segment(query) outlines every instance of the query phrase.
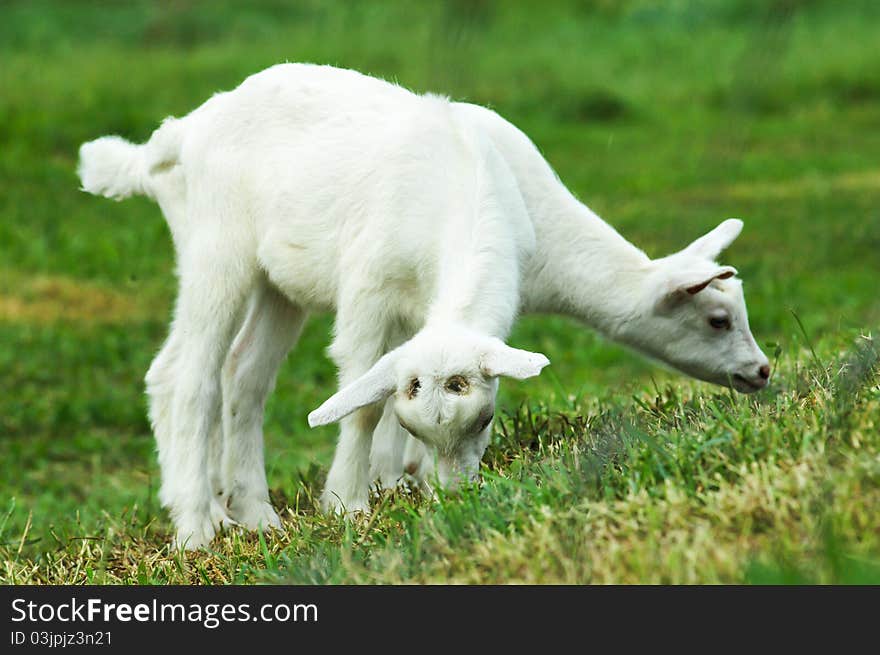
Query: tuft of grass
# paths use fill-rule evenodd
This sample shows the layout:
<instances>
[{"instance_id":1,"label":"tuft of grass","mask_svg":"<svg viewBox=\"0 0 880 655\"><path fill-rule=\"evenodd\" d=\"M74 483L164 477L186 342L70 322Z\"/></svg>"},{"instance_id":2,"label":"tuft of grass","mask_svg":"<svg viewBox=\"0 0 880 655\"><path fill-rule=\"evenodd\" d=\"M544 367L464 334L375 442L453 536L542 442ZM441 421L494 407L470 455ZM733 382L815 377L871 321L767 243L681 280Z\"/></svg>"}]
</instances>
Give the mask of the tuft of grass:
<instances>
[{"instance_id":1,"label":"tuft of grass","mask_svg":"<svg viewBox=\"0 0 880 655\"><path fill-rule=\"evenodd\" d=\"M306 583L645 583L745 582L752 583L876 583L880 569L880 535L876 520L880 499L880 440L876 422L880 412L880 359L875 341L864 337L834 358L827 343L820 347L826 363L821 371L797 358L782 360L770 391L755 397L734 396L684 384L580 406L571 414L525 405L500 420L483 469L483 484L431 501L405 488L377 493L370 517L352 521L320 515L315 501L323 473L314 465L289 492L275 495L285 529L264 535L231 530L219 536L205 553L169 552L167 522L136 507L117 516L107 515L90 531L80 523L75 536L54 535L50 549L28 542L29 529L0 546L6 562L1 579L8 583L126 583L130 584L280 582Z\"/></svg>"}]
</instances>

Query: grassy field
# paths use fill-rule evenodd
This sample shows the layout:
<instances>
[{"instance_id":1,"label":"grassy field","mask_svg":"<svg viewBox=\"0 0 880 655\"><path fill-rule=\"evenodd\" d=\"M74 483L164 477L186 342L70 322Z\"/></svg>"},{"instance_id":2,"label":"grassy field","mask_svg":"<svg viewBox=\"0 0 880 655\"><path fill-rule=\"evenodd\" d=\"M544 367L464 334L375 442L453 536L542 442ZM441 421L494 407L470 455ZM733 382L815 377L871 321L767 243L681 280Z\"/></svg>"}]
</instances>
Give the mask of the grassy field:
<instances>
[{"instance_id":1,"label":"grassy field","mask_svg":"<svg viewBox=\"0 0 880 655\"><path fill-rule=\"evenodd\" d=\"M457 582L682 583L880 583L880 346L875 342L880 310L880 3L746 0L392 3L258 2L91 3L0 1L0 575L3 583ZM305 416L332 391L335 372L325 353L332 318L316 316L284 366L266 414L267 476L286 531L261 537L231 531L216 540L210 553L169 554L170 522L157 502L158 473L145 405L142 377L164 337L175 290L171 242L157 207L142 198L116 204L78 192L76 153L81 142L109 132L143 141L166 114L181 114L261 68L284 60L332 63L491 106L530 134L571 190L653 257L673 252L731 215L745 219L745 232L724 257L744 278L753 332L776 366L770 389L749 398L669 374L563 318L530 316L521 320L509 343L547 353L553 364L536 380L502 384L500 418L485 463L483 488L431 503L401 492L377 497L371 519L350 524L317 514L314 504L334 448L334 429L308 430Z\"/></svg>"}]
</instances>

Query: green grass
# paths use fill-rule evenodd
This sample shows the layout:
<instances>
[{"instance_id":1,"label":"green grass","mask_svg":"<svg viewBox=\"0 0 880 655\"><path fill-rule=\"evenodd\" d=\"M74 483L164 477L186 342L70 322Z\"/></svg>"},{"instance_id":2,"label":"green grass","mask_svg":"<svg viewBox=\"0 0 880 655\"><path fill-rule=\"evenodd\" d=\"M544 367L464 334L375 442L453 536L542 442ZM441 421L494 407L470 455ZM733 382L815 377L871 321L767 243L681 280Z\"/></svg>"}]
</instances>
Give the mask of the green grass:
<instances>
[{"instance_id":1,"label":"green grass","mask_svg":"<svg viewBox=\"0 0 880 655\"><path fill-rule=\"evenodd\" d=\"M0 7L0 546L3 582L621 582L880 583L880 383L877 377L880 253L880 6L876 2L612 1L537 4L524 2L249 3L4 2ZM548 354L554 364L535 380L501 385L501 418L485 460L483 488L431 503L402 492L377 497L371 519L350 524L317 514L314 503L334 447L334 429L308 430L305 418L332 390L335 373L325 353L332 318L316 316L282 370L265 418L269 481L286 530L264 538L233 532L219 536L209 554L168 554L169 520L156 501L158 475L143 394L143 375L164 337L175 290L172 246L157 207L140 198L117 205L79 192L75 171L78 144L108 132L143 141L166 114L181 114L267 65L288 59L351 66L407 85L489 105L528 132L569 187L631 240L656 257L676 250L731 215L745 219L745 232L724 256L743 276L754 334L778 365L770 389L748 398L670 374L560 317L525 317L509 342Z\"/></svg>"}]
</instances>

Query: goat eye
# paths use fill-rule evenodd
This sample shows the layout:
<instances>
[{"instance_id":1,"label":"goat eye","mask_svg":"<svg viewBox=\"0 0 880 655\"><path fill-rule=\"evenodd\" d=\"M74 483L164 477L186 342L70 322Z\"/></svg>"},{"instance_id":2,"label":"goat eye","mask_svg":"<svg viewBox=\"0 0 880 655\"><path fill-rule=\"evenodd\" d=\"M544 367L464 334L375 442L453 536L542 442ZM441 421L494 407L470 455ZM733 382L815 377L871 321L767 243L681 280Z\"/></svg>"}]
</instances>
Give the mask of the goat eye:
<instances>
[{"instance_id":1,"label":"goat eye","mask_svg":"<svg viewBox=\"0 0 880 655\"><path fill-rule=\"evenodd\" d=\"M468 387L467 381L462 376L453 376L447 380L444 387L448 392L456 394L461 394L465 392Z\"/></svg>"},{"instance_id":2,"label":"goat eye","mask_svg":"<svg viewBox=\"0 0 880 655\"><path fill-rule=\"evenodd\" d=\"M420 382L418 378L413 378L410 382L408 387L407 394L408 398L414 398L418 393L421 387Z\"/></svg>"},{"instance_id":3,"label":"goat eye","mask_svg":"<svg viewBox=\"0 0 880 655\"><path fill-rule=\"evenodd\" d=\"M711 317L708 322L712 328L717 329L730 329L730 322L729 318L725 317Z\"/></svg>"}]
</instances>

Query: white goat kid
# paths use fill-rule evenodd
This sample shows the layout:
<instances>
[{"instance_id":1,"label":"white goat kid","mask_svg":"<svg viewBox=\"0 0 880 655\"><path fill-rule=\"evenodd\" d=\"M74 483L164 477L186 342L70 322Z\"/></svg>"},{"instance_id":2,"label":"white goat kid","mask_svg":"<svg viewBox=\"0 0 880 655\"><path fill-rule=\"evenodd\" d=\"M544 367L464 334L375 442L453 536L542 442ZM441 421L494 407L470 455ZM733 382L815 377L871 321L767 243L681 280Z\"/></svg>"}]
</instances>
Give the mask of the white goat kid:
<instances>
[{"instance_id":1,"label":"white goat kid","mask_svg":"<svg viewBox=\"0 0 880 655\"><path fill-rule=\"evenodd\" d=\"M511 169L535 232L536 246L524 269L520 289L520 310L524 313L554 313L574 317L607 337L693 377L750 394L766 386L770 376L769 362L751 335L741 282L734 278L735 268L716 264L714 259L738 237L743 225L739 219L729 219L676 254L653 260L626 240L569 192L527 136L493 111L474 105L454 102L455 113L489 137ZM424 481L433 473L433 458L427 450L386 416L374 434L371 476L387 488L396 485L405 471Z\"/></svg>"},{"instance_id":2,"label":"white goat kid","mask_svg":"<svg viewBox=\"0 0 880 655\"><path fill-rule=\"evenodd\" d=\"M218 94L182 119L167 119L146 144L136 146L116 137L103 137L80 147L80 177L85 191L118 199L141 193L157 200L169 225L176 248L179 291L170 335L145 377L162 473L161 499L175 521L178 543L194 548L207 544L222 524L237 521L252 529L280 524L269 502L262 452L263 407L282 359L295 343L309 310L336 310L335 333L330 352L339 368L340 392L309 417L312 425L342 419L340 439L322 499L326 509L367 510L370 443L382 409L376 403L392 395L395 417L439 453L440 475L449 484L473 478L486 445L499 374L522 378L537 374L548 361L543 356L512 349L503 344L519 306L521 280L535 249L534 227L510 164L485 132L444 98L415 95L401 88L348 70L287 63L252 76L231 92Z\"/></svg>"}]
</instances>

